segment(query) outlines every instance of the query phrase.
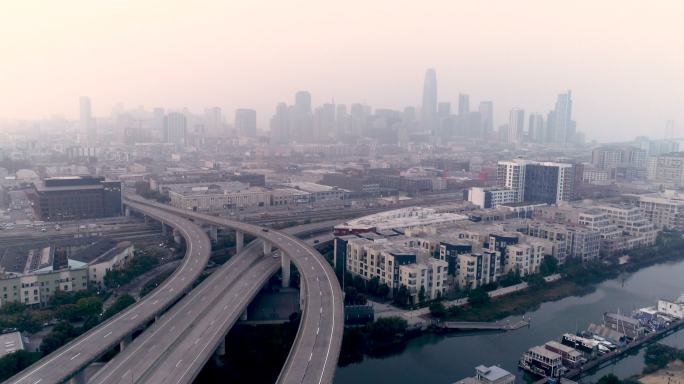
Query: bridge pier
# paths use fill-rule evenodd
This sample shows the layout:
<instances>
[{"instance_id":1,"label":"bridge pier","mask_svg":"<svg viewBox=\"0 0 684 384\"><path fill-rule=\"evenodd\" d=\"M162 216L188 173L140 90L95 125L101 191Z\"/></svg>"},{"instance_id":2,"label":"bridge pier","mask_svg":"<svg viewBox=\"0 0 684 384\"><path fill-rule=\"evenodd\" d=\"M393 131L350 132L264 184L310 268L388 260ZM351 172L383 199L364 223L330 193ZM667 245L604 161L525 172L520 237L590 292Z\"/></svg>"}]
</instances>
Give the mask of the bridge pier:
<instances>
[{"instance_id":1,"label":"bridge pier","mask_svg":"<svg viewBox=\"0 0 684 384\"><path fill-rule=\"evenodd\" d=\"M290 286L291 263L290 258L288 254L281 250L281 265L282 283L282 287L286 288Z\"/></svg>"},{"instance_id":2,"label":"bridge pier","mask_svg":"<svg viewBox=\"0 0 684 384\"><path fill-rule=\"evenodd\" d=\"M166 224L162 222L161 224L162 236L167 236L168 234L168 226Z\"/></svg>"},{"instance_id":3,"label":"bridge pier","mask_svg":"<svg viewBox=\"0 0 684 384\"><path fill-rule=\"evenodd\" d=\"M131 215L131 211L129 207L127 205L124 210L124 214L127 218L128 217Z\"/></svg>"},{"instance_id":4,"label":"bridge pier","mask_svg":"<svg viewBox=\"0 0 684 384\"><path fill-rule=\"evenodd\" d=\"M208 234L210 238L213 242L218 242L218 230L217 226L212 225L209 227Z\"/></svg>"},{"instance_id":5,"label":"bridge pier","mask_svg":"<svg viewBox=\"0 0 684 384\"><path fill-rule=\"evenodd\" d=\"M246 308L245 310L241 315L240 320L243 321L247 321L248 319L248 312Z\"/></svg>"},{"instance_id":6,"label":"bridge pier","mask_svg":"<svg viewBox=\"0 0 684 384\"><path fill-rule=\"evenodd\" d=\"M182 240L182 235L181 237L180 232L175 229L174 229L172 233L173 235L174 242L177 244L181 244Z\"/></svg>"},{"instance_id":7,"label":"bridge pier","mask_svg":"<svg viewBox=\"0 0 684 384\"><path fill-rule=\"evenodd\" d=\"M236 253L238 253L243 249L244 243L244 232L237 230L236 229L235 236L235 241Z\"/></svg>"},{"instance_id":8,"label":"bridge pier","mask_svg":"<svg viewBox=\"0 0 684 384\"><path fill-rule=\"evenodd\" d=\"M86 384L86 381L85 374L84 370L81 370L69 380L69 384Z\"/></svg>"},{"instance_id":9,"label":"bridge pier","mask_svg":"<svg viewBox=\"0 0 684 384\"><path fill-rule=\"evenodd\" d=\"M146 225L149 224L149 217L147 215L143 215L144 219L144 222Z\"/></svg>"},{"instance_id":10,"label":"bridge pier","mask_svg":"<svg viewBox=\"0 0 684 384\"><path fill-rule=\"evenodd\" d=\"M219 344L216 350L216 355L219 356L225 356L226 352L226 346L225 337L224 337Z\"/></svg>"},{"instance_id":11,"label":"bridge pier","mask_svg":"<svg viewBox=\"0 0 684 384\"><path fill-rule=\"evenodd\" d=\"M132 341L132 337L133 336L129 335L127 336L126 336L121 340L119 345L120 347L120 352L124 350L130 343Z\"/></svg>"},{"instance_id":12,"label":"bridge pier","mask_svg":"<svg viewBox=\"0 0 684 384\"><path fill-rule=\"evenodd\" d=\"M272 244L268 241L267 240L263 240L263 252L264 256L270 256L272 252Z\"/></svg>"}]
</instances>

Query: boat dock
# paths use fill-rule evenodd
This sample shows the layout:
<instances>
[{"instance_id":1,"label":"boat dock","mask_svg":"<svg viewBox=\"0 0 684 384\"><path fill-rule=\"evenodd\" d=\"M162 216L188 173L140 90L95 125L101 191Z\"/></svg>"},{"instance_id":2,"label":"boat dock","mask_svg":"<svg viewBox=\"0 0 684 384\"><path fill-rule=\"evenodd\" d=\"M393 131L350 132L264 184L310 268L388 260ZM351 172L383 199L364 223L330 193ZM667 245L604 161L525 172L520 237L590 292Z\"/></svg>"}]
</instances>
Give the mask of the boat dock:
<instances>
[{"instance_id":1,"label":"boat dock","mask_svg":"<svg viewBox=\"0 0 684 384\"><path fill-rule=\"evenodd\" d=\"M513 322L509 321L489 322L442 322L435 324L438 327L448 330L469 331L486 330L509 331L516 330L530 325L530 319L523 319Z\"/></svg>"},{"instance_id":2,"label":"boat dock","mask_svg":"<svg viewBox=\"0 0 684 384\"><path fill-rule=\"evenodd\" d=\"M630 351L641 347L646 344L656 341L670 334L677 332L684 324L684 320L680 320L673 323L665 329L655 332L649 334L624 346L590 361L578 368L569 371L563 376L570 379L578 379L591 370L600 368L622 358L623 355Z\"/></svg>"}]
</instances>

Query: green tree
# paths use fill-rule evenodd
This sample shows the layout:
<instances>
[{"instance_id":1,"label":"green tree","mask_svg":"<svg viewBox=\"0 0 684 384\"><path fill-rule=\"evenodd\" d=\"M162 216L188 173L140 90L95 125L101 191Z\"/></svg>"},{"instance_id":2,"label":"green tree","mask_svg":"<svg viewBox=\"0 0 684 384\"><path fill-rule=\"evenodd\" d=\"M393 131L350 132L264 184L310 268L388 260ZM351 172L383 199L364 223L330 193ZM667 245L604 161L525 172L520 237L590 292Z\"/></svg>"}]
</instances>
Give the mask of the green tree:
<instances>
[{"instance_id":1,"label":"green tree","mask_svg":"<svg viewBox=\"0 0 684 384\"><path fill-rule=\"evenodd\" d=\"M430 315L435 318L441 319L447 316L448 312L446 308L443 303L439 301L436 301L431 303L429 307Z\"/></svg>"},{"instance_id":2,"label":"green tree","mask_svg":"<svg viewBox=\"0 0 684 384\"><path fill-rule=\"evenodd\" d=\"M30 352L23 350L19 350L17 351L6 355L0 358L0 381L4 381L32 364L40 359L40 353L34 352Z\"/></svg>"},{"instance_id":3,"label":"green tree","mask_svg":"<svg viewBox=\"0 0 684 384\"><path fill-rule=\"evenodd\" d=\"M69 322L61 322L54 327L50 333L43 338L39 348L44 356L58 349L72 339L78 335L74 327Z\"/></svg>"},{"instance_id":4,"label":"green tree","mask_svg":"<svg viewBox=\"0 0 684 384\"><path fill-rule=\"evenodd\" d=\"M544 276L552 275L558 272L558 262L556 258L551 255L545 255L542 262L540 266L540 273Z\"/></svg>"},{"instance_id":5,"label":"green tree","mask_svg":"<svg viewBox=\"0 0 684 384\"><path fill-rule=\"evenodd\" d=\"M76 310L80 317L98 316L102 311L103 304L103 300L99 297L93 296L95 297L80 298L76 303Z\"/></svg>"},{"instance_id":6,"label":"green tree","mask_svg":"<svg viewBox=\"0 0 684 384\"><path fill-rule=\"evenodd\" d=\"M481 288L477 288L470 291L468 295L468 301L469 305L477 307L478 306L483 306L489 303L491 299L490 298L488 292Z\"/></svg>"},{"instance_id":7,"label":"green tree","mask_svg":"<svg viewBox=\"0 0 684 384\"><path fill-rule=\"evenodd\" d=\"M401 285L396 291L393 298L393 302L397 305L401 306L405 306L407 303L410 296L408 290L405 286Z\"/></svg>"},{"instance_id":8,"label":"green tree","mask_svg":"<svg viewBox=\"0 0 684 384\"><path fill-rule=\"evenodd\" d=\"M113 316L126 308L131 305L135 303L135 299L131 296L127 294L125 294L118 297L112 305L104 312L103 319L107 319Z\"/></svg>"},{"instance_id":9,"label":"green tree","mask_svg":"<svg viewBox=\"0 0 684 384\"><path fill-rule=\"evenodd\" d=\"M621 384L621 382L618 377L611 373L612 374L605 375L598 380L597 384Z\"/></svg>"}]
</instances>

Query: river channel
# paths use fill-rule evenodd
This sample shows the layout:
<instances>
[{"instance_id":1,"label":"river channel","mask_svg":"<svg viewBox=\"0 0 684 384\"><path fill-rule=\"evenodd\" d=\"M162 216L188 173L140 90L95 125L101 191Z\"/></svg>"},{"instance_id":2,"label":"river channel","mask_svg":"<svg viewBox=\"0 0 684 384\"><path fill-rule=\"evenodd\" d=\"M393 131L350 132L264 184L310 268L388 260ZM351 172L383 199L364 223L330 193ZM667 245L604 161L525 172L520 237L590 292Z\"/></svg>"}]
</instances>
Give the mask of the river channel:
<instances>
[{"instance_id":1,"label":"river channel","mask_svg":"<svg viewBox=\"0 0 684 384\"><path fill-rule=\"evenodd\" d=\"M468 376L472 376L477 365L498 365L516 375L516 382L523 382L523 372L517 368L517 363L523 352L532 347L553 339L558 340L563 333L586 329L590 323L600 323L604 312L610 311L614 312L631 313L634 309L655 304L659 298L674 299L684 292L684 261L656 265L600 283L594 292L581 296L575 296L542 304L538 309L525 314L533 320L530 327L511 332L499 333L455 334L447 336L427 335L411 341L402 353L383 358L366 358L361 362L338 368L335 378L335 384L388 383L448 384ZM580 380L583 382L594 382L603 375L613 373L622 378L640 373L643 368L643 350ZM684 349L684 329L665 338L661 342Z\"/></svg>"}]
</instances>

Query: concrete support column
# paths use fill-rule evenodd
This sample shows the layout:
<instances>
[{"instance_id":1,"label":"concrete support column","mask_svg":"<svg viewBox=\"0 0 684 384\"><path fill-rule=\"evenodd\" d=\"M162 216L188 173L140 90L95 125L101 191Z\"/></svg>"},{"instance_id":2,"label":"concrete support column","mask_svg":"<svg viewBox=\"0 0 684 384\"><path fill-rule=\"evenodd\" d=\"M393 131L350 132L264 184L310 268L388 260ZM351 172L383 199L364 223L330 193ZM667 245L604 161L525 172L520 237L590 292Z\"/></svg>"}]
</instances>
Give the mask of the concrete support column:
<instances>
[{"instance_id":1,"label":"concrete support column","mask_svg":"<svg viewBox=\"0 0 684 384\"><path fill-rule=\"evenodd\" d=\"M182 240L182 235L181 237L180 232L175 229L174 229L172 233L173 235L174 242L177 244L181 244Z\"/></svg>"},{"instance_id":2,"label":"concrete support column","mask_svg":"<svg viewBox=\"0 0 684 384\"><path fill-rule=\"evenodd\" d=\"M286 288L290 286L290 279L291 265L290 256L281 250L281 263L282 283L282 287Z\"/></svg>"},{"instance_id":3,"label":"concrete support column","mask_svg":"<svg viewBox=\"0 0 684 384\"><path fill-rule=\"evenodd\" d=\"M244 232L237 230L236 229L235 237L235 241L236 253L238 253L243 249L244 243Z\"/></svg>"},{"instance_id":4,"label":"concrete support column","mask_svg":"<svg viewBox=\"0 0 684 384\"><path fill-rule=\"evenodd\" d=\"M84 370L81 370L74 376L69 380L69 384L86 384L86 382Z\"/></svg>"},{"instance_id":5,"label":"concrete support column","mask_svg":"<svg viewBox=\"0 0 684 384\"><path fill-rule=\"evenodd\" d=\"M271 256L272 250L272 245L269 241L265 240L263 240L263 252L264 256Z\"/></svg>"},{"instance_id":6,"label":"concrete support column","mask_svg":"<svg viewBox=\"0 0 684 384\"><path fill-rule=\"evenodd\" d=\"M245 310L241 315L240 320L243 321L247 321L248 319L248 312L246 308Z\"/></svg>"},{"instance_id":7,"label":"concrete support column","mask_svg":"<svg viewBox=\"0 0 684 384\"><path fill-rule=\"evenodd\" d=\"M131 212L129 207L127 205L124 210L124 215L127 217L131 215Z\"/></svg>"},{"instance_id":8,"label":"concrete support column","mask_svg":"<svg viewBox=\"0 0 684 384\"><path fill-rule=\"evenodd\" d=\"M214 242L218 242L218 228L215 226L213 225L209 227L209 231L208 232L210 239Z\"/></svg>"},{"instance_id":9,"label":"concrete support column","mask_svg":"<svg viewBox=\"0 0 684 384\"><path fill-rule=\"evenodd\" d=\"M216 350L216 355L219 356L224 356L226 353L226 345L225 338L223 338L218 346Z\"/></svg>"},{"instance_id":10,"label":"concrete support column","mask_svg":"<svg viewBox=\"0 0 684 384\"><path fill-rule=\"evenodd\" d=\"M168 234L168 226L164 223L162 221L161 226L162 234L163 236L167 236Z\"/></svg>"},{"instance_id":11,"label":"concrete support column","mask_svg":"<svg viewBox=\"0 0 684 384\"><path fill-rule=\"evenodd\" d=\"M124 350L130 343L132 341L132 337L133 336L129 335L125 337L120 341L120 352Z\"/></svg>"},{"instance_id":12,"label":"concrete support column","mask_svg":"<svg viewBox=\"0 0 684 384\"><path fill-rule=\"evenodd\" d=\"M149 217L146 215L144 215L144 222L145 224L149 224Z\"/></svg>"}]
</instances>

